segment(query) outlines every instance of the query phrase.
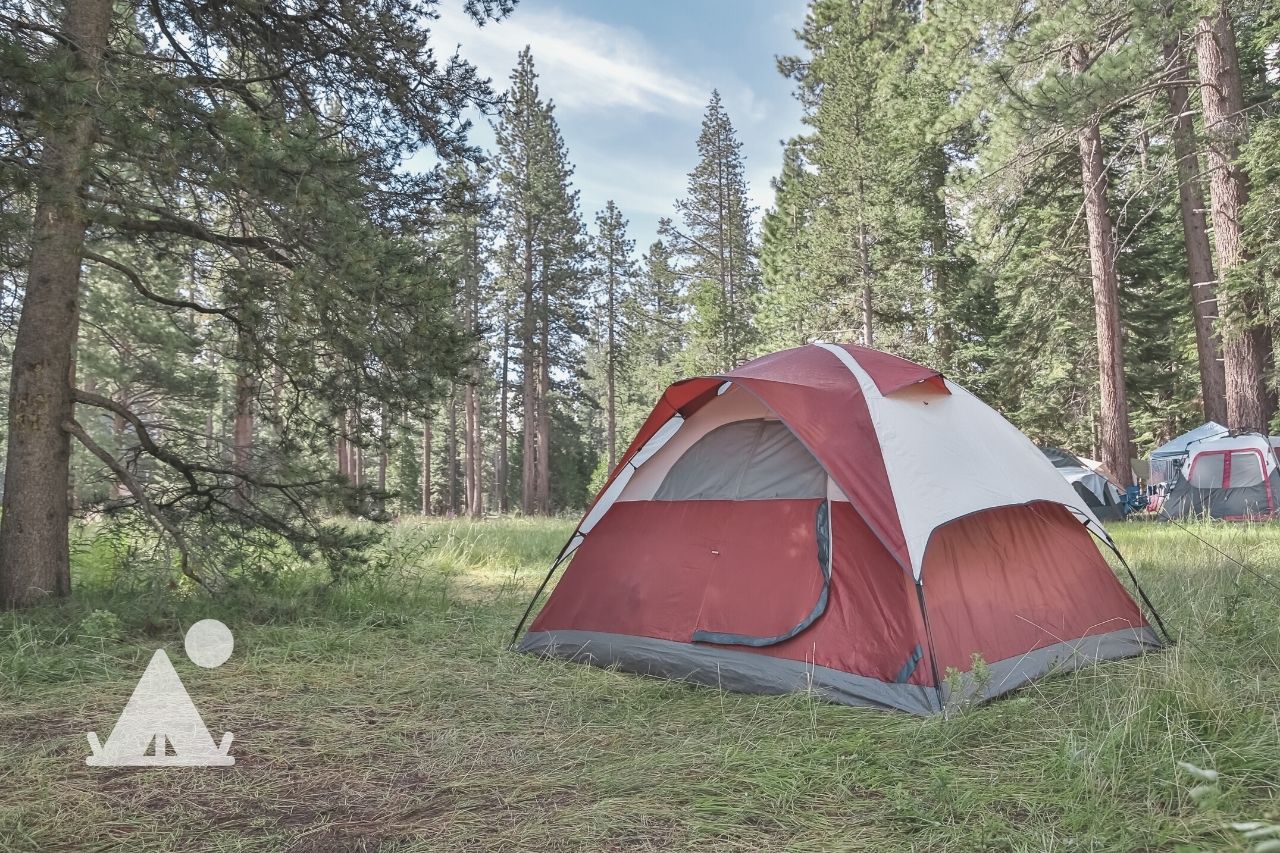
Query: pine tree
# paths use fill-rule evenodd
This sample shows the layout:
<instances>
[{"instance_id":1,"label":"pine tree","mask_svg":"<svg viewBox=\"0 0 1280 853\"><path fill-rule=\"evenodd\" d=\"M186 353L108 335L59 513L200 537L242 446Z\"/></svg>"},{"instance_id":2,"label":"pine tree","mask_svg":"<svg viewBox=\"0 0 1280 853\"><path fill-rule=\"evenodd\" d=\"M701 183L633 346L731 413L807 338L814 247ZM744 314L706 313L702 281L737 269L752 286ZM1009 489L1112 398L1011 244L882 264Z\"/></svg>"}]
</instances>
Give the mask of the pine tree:
<instances>
[{"instance_id":1,"label":"pine tree","mask_svg":"<svg viewBox=\"0 0 1280 853\"><path fill-rule=\"evenodd\" d=\"M1177 162L1179 207L1198 357L1203 415L1206 420L1223 424L1227 422L1226 385L1224 368L1221 359L1221 341L1214 324L1218 313L1216 278L1206 222L1204 193L1201 184L1201 165L1187 85L1191 70L1179 34L1176 30L1167 36L1162 50L1166 66L1171 135Z\"/></svg>"},{"instance_id":2,"label":"pine tree","mask_svg":"<svg viewBox=\"0 0 1280 853\"><path fill-rule=\"evenodd\" d=\"M777 273L780 258L788 258L792 286L811 293L806 312L785 296L783 281L775 277L770 311L784 311L776 320L789 337L853 338L927 361L949 362L954 336L946 309L950 291L960 287L966 266L956 256L957 233L945 207L944 188L956 147L953 129L941 124L948 107L947 77L927 63L934 34L924 30L906 5L815 0L799 36L806 54L779 60L780 70L794 81L811 133L791 141L777 190L779 207L765 223L766 254Z\"/></svg>"},{"instance_id":3,"label":"pine tree","mask_svg":"<svg viewBox=\"0 0 1280 853\"><path fill-rule=\"evenodd\" d=\"M540 97L532 54L527 47L521 52L496 129L498 202L504 245L502 257L505 279L517 283L521 380L522 440L521 510L527 514L551 512L551 438L555 400L552 381L558 367L573 376L580 354L574 337L583 334L582 307L586 277L584 262L586 248L576 191L571 188L572 169L554 114L554 105Z\"/></svg>"},{"instance_id":4,"label":"pine tree","mask_svg":"<svg viewBox=\"0 0 1280 853\"><path fill-rule=\"evenodd\" d=\"M1274 343L1250 250L1245 244L1242 226L1249 193L1248 175L1242 171L1238 152L1247 135L1242 76L1231 13L1224 1L1199 21L1196 30L1196 48L1200 74L1201 100L1207 139L1213 231L1219 274L1224 281L1218 295L1225 367L1228 425L1234 428L1266 430L1275 412L1275 394L1267 389L1266 373L1274 361Z\"/></svg>"},{"instance_id":5,"label":"pine tree","mask_svg":"<svg viewBox=\"0 0 1280 853\"><path fill-rule=\"evenodd\" d=\"M827 289L814 273L812 261L814 222L812 177L806 173L799 144L794 139L785 149L781 173L773 182L775 202L762 219L760 255L762 276L762 290L758 322L764 350L774 350L799 345L841 326L840 320L821 296Z\"/></svg>"},{"instance_id":6,"label":"pine tree","mask_svg":"<svg viewBox=\"0 0 1280 853\"><path fill-rule=\"evenodd\" d=\"M628 223L613 201L609 199L604 210L596 215L596 231L592 244L597 285L595 289L596 345L603 361L603 378L605 402L605 454L608 470L612 471L617 463L618 401L619 367L624 350L630 342L622 317L622 306L631 296L637 274L633 253L634 241L627 236Z\"/></svg>"},{"instance_id":7,"label":"pine tree","mask_svg":"<svg viewBox=\"0 0 1280 853\"><path fill-rule=\"evenodd\" d=\"M681 273L689 283L690 372L716 372L730 369L753 355L757 336L754 319L759 280L744 162L739 141L718 92L713 92L704 116L697 144L699 163L688 175L687 196L675 205L684 225L682 230L669 222L660 235L682 259Z\"/></svg>"},{"instance_id":8,"label":"pine tree","mask_svg":"<svg viewBox=\"0 0 1280 853\"><path fill-rule=\"evenodd\" d=\"M622 435L634 435L659 397L668 386L679 379L683 373L686 305L682 278L676 266L676 258L666 243L659 239L652 243L643 258L643 269L636 275L631 291L621 304L622 326L628 344L620 354L620 365L623 376L619 418ZM659 231L670 230L669 220L659 221Z\"/></svg>"}]
</instances>

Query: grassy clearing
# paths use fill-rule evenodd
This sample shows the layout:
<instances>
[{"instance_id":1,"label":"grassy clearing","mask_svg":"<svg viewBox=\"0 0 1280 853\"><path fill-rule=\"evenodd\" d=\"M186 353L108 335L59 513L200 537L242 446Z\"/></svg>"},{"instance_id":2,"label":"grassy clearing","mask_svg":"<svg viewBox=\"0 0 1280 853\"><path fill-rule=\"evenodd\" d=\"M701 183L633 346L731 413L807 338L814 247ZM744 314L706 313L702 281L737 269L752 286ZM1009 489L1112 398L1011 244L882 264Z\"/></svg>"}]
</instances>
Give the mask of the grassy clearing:
<instances>
[{"instance_id":1,"label":"grassy clearing","mask_svg":"<svg viewBox=\"0 0 1280 853\"><path fill-rule=\"evenodd\" d=\"M335 589L305 570L276 578L268 589L210 602L121 570L120 552L90 540L78 552L80 586L72 603L0 617L0 848L171 850L977 850L1248 850L1253 843L1231 821L1280 819L1280 606L1273 591L1172 526L1122 525L1116 535L1181 644L1168 652L1055 678L947 721L827 705L801 697L748 697L509 654L503 648L527 595L570 530L567 521L410 522L398 527L385 569ZM86 731L107 735L154 647L165 647L214 734L233 730L237 765L223 769L163 770L86 768ZM1280 578L1280 526L1197 527L1198 534ZM236 631L237 654L219 670L199 670L182 655L181 629L206 615L223 619ZM1178 766L1180 761L1219 773L1209 782Z\"/></svg>"}]
</instances>

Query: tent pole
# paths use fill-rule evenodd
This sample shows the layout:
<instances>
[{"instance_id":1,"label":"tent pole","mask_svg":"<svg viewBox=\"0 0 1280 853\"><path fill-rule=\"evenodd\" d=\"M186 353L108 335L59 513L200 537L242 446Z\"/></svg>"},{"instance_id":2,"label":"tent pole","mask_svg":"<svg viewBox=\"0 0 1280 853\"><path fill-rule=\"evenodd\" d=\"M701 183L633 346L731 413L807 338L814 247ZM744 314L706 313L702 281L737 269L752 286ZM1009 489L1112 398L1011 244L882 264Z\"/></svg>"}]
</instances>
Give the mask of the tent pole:
<instances>
[{"instance_id":1,"label":"tent pole","mask_svg":"<svg viewBox=\"0 0 1280 853\"><path fill-rule=\"evenodd\" d=\"M928 647L931 672L934 681L935 693L937 699L939 712L945 714L945 707L942 692L942 684L939 675L933 636L926 607L922 580L917 578L915 582L918 600L926 635L926 642Z\"/></svg>"},{"instance_id":2,"label":"tent pole","mask_svg":"<svg viewBox=\"0 0 1280 853\"><path fill-rule=\"evenodd\" d=\"M528 604L512 635L508 648L513 649L535 605L549 583L558 567L566 557L570 546L578 535L578 531L576 529L574 533L564 545Z\"/></svg>"}]
</instances>

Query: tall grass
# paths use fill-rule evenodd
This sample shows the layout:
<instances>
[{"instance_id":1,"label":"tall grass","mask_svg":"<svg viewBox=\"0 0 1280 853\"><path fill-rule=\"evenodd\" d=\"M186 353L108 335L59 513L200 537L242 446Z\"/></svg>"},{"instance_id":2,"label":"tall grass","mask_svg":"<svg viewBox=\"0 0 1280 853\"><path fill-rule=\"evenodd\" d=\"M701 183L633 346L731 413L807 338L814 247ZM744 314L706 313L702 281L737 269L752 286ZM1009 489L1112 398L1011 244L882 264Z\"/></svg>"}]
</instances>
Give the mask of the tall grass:
<instances>
[{"instance_id":1,"label":"tall grass","mask_svg":"<svg viewBox=\"0 0 1280 853\"><path fill-rule=\"evenodd\" d=\"M751 697L511 654L504 645L527 597L572 528L568 521L506 520L403 522L369 571L338 586L307 566L213 600L147 572L147 556L87 536L77 551L78 586L73 601L0 617L0 849L256 850L1249 850L1280 814L1280 606L1273 588L1171 525L1119 525L1115 536L1180 643L1167 651L1038 682L1012 696L943 720L829 705L804 697ZM85 731L107 732L155 647L166 647L211 730L235 732L235 767L203 770L107 770L84 767ZM1280 527L1201 525L1195 533L1275 579L1280 563ZM182 628L205 616L221 618L236 631L237 651L227 666L209 672L184 661Z\"/></svg>"}]
</instances>

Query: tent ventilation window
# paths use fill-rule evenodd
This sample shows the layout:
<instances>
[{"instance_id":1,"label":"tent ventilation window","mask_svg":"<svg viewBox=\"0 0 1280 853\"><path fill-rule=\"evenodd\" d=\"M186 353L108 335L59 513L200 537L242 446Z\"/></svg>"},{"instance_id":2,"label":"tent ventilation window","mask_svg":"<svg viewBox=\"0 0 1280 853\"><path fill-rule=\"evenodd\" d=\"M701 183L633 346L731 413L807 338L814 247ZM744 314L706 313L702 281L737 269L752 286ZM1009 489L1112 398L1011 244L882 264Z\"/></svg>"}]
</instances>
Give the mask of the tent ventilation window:
<instances>
[{"instance_id":1,"label":"tent ventilation window","mask_svg":"<svg viewBox=\"0 0 1280 853\"><path fill-rule=\"evenodd\" d=\"M826 473L810 453L781 421L757 419L730 423L710 431L691 446L670 469L655 495L655 500L753 500L821 498L826 496Z\"/></svg>"}]
</instances>

